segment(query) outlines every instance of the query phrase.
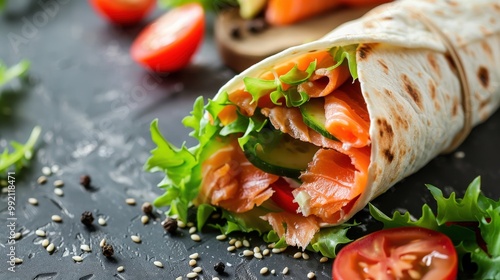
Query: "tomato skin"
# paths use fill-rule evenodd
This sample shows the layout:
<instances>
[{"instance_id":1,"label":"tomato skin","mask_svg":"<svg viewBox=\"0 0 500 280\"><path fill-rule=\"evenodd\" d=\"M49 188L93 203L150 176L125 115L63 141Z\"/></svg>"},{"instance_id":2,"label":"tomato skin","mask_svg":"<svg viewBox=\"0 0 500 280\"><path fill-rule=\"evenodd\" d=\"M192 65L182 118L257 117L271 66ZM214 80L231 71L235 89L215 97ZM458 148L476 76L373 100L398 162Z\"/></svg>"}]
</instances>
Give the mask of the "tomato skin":
<instances>
[{"instance_id":1,"label":"tomato skin","mask_svg":"<svg viewBox=\"0 0 500 280\"><path fill-rule=\"evenodd\" d=\"M403 227L377 231L359 239L342 248L333 263L333 280L379 279L412 279L409 275L409 270L415 270L419 275L419 279L438 279L447 280L456 279L458 267L458 260L456 251L452 242L447 236L439 232L424 228L416 227ZM390 270L391 274L386 273ZM399 277L395 276L400 273Z\"/></svg>"},{"instance_id":2,"label":"tomato skin","mask_svg":"<svg viewBox=\"0 0 500 280\"><path fill-rule=\"evenodd\" d=\"M92 7L104 18L110 22L115 24L122 25L130 25L135 24L139 22L149 14L156 4L156 0L90 0Z\"/></svg>"},{"instance_id":3,"label":"tomato skin","mask_svg":"<svg viewBox=\"0 0 500 280\"><path fill-rule=\"evenodd\" d=\"M172 72L177 71L183 68L187 65L198 48L204 36L205 22L204 11L201 5L197 3L191 3L173 9L168 12L145 28L138 36L133 43L131 49L131 55L133 59L147 69L157 72Z\"/></svg>"},{"instance_id":4,"label":"tomato skin","mask_svg":"<svg viewBox=\"0 0 500 280\"><path fill-rule=\"evenodd\" d=\"M274 192L271 198L277 205L284 210L290 213L296 213L300 206L295 202L293 201L294 199L292 192L294 189L290 186L288 182L282 178L281 178L271 185L271 187L274 191Z\"/></svg>"}]
</instances>

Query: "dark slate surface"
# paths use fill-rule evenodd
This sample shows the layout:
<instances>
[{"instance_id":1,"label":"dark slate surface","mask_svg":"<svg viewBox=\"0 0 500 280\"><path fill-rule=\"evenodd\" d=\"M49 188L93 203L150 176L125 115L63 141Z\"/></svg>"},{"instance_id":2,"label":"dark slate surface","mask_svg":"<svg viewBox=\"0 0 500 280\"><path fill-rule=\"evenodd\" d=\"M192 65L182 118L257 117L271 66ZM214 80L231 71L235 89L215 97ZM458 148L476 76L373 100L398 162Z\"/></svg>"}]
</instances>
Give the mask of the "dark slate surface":
<instances>
[{"instance_id":1,"label":"dark slate surface","mask_svg":"<svg viewBox=\"0 0 500 280\"><path fill-rule=\"evenodd\" d=\"M52 9L43 8L38 1L11 1L9 11L0 17L0 58L11 65L24 57L32 61L29 82L24 84L14 83L3 89L0 105L0 145L5 146L5 139L25 141L34 125L41 125L43 131L32 165L16 176L16 204L17 230L24 234L16 244L16 254L25 261L12 273L7 271L7 223L6 194L1 194L0 279L174 279L191 271L187 256L197 251L200 255L198 263L204 270L198 279L210 279L217 275L212 266L219 261L230 264L220 279L304 279L309 271L315 272L318 279L331 279L331 262L319 263L319 255L311 253L311 260L295 260L292 256L297 250L292 248L262 260L248 259L226 251L227 243L215 240L217 232L209 229L201 232L202 242L192 242L186 229L173 237L165 233L160 224L165 209L156 209L155 219L146 225L140 224L141 203L153 200L160 192L155 186L163 176L143 172L142 167L153 146L149 137L149 122L159 117L161 130L176 144L192 143L180 121L191 110L194 99L200 95L211 97L234 73L223 66L213 46L209 30L203 46L191 65L182 72L161 77L147 73L131 61L127 50L141 27L119 28L110 26L95 16L85 1L52 0ZM422 204L433 200L423 184L429 183L443 188L445 193L456 191L462 194L466 186L477 176L482 176L484 193L495 198L499 197L500 162L498 144L500 140L500 114L496 113L490 120L476 128L459 150L465 152L465 159L451 155L438 157L417 173L408 178L373 202L387 213L397 209L407 209L418 216ZM80 214L86 209L107 219L107 226L96 225L92 231L79 223ZM41 167L59 165L60 171L50 177L46 185L37 185L36 180L41 174ZM35 229L47 230L49 240L58 247L51 256L41 245L42 238L35 236ZM114 258L108 259L102 255L98 244L103 237L116 248ZM78 185L81 174L91 174L93 187L87 190ZM55 196L53 182L58 179L64 180L64 197ZM377 228L364 211L357 216L359 221L366 221L368 229ZM276 270L277 275L260 276L259 269L265 266ZM260 239L250 235L251 246L264 246ZM79 246L83 243L90 244L92 252L82 253ZM53 223L50 218L54 213L63 217L63 223ZM134 234L142 237L142 244L135 244L129 237ZM124 204L127 197L137 198L137 206ZM39 206L33 206L26 203L29 197L38 198ZM291 269L287 277L282 277L280 273L286 265ZM71 259L75 255L83 256L83 262L77 264ZM153 265L154 260L162 261L164 268L158 268ZM125 272L117 273L116 267L125 266Z\"/></svg>"}]
</instances>

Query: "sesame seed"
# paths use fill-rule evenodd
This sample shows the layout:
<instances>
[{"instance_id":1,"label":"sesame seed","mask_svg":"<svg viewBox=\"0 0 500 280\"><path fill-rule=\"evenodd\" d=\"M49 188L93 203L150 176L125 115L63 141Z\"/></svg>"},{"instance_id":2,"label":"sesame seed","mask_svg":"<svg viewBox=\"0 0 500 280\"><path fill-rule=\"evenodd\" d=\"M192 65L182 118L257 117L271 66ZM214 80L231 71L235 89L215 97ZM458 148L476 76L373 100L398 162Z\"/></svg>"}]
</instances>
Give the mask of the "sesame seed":
<instances>
[{"instance_id":1,"label":"sesame seed","mask_svg":"<svg viewBox=\"0 0 500 280\"><path fill-rule=\"evenodd\" d=\"M461 151L456 151L458 152L455 152L454 156L456 157L454 158L461 159L465 157L465 152Z\"/></svg>"},{"instance_id":2,"label":"sesame seed","mask_svg":"<svg viewBox=\"0 0 500 280\"><path fill-rule=\"evenodd\" d=\"M242 242L243 246L246 247L250 247L250 244L248 240L244 239Z\"/></svg>"},{"instance_id":3,"label":"sesame seed","mask_svg":"<svg viewBox=\"0 0 500 280\"><path fill-rule=\"evenodd\" d=\"M229 240L229 244L232 245L234 245L235 244L237 240L233 238Z\"/></svg>"},{"instance_id":4,"label":"sesame seed","mask_svg":"<svg viewBox=\"0 0 500 280\"><path fill-rule=\"evenodd\" d=\"M283 275L286 275L288 273L289 269L288 267L285 267L282 272Z\"/></svg>"},{"instance_id":5,"label":"sesame seed","mask_svg":"<svg viewBox=\"0 0 500 280\"><path fill-rule=\"evenodd\" d=\"M131 238L133 242L137 243L141 243L141 238L139 236L133 235L132 234Z\"/></svg>"},{"instance_id":6,"label":"sesame seed","mask_svg":"<svg viewBox=\"0 0 500 280\"><path fill-rule=\"evenodd\" d=\"M51 169L47 166L44 166L41 170L42 174L46 176L50 176L52 173Z\"/></svg>"},{"instance_id":7,"label":"sesame seed","mask_svg":"<svg viewBox=\"0 0 500 280\"><path fill-rule=\"evenodd\" d=\"M80 247L81 250L86 252L90 252L91 250L90 246L85 244L82 244Z\"/></svg>"},{"instance_id":8,"label":"sesame seed","mask_svg":"<svg viewBox=\"0 0 500 280\"><path fill-rule=\"evenodd\" d=\"M54 188L54 193L59 196L63 196L64 194L64 193L62 189L56 188L55 190Z\"/></svg>"},{"instance_id":9,"label":"sesame seed","mask_svg":"<svg viewBox=\"0 0 500 280\"><path fill-rule=\"evenodd\" d=\"M272 269L271 272L271 274L275 275L276 272L275 269Z\"/></svg>"},{"instance_id":10,"label":"sesame seed","mask_svg":"<svg viewBox=\"0 0 500 280\"><path fill-rule=\"evenodd\" d=\"M213 277L212 280L221 280L217 277ZM181 280L180 278L179 280Z\"/></svg>"},{"instance_id":11,"label":"sesame seed","mask_svg":"<svg viewBox=\"0 0 500 280\"><path fill-rule=\"evenodd\" d=\"M201 237L200 236L196 234L192 234L191 237L192 240L195 241L201 241Z\"/></svg>"},{"instance_id":12,"label":"sesame seed","mask_svg":"<svg viewBox=\"0 0 500 280\"><path fill-rule=\"evenodd\" d=\"M270 251L269 249L264 249L262 253L265 257L266 256L269 255Z\"/></svg>"},{"instance_id":13,"label":"sesame seed","mask_svg":"<svg viewBox=\"0 0 500 280\"><path fill-rule=\"evenodd\" d=\"M302 253L300 252L298 252L294 254L293 257L293 258L297 259L302 257Z\"/></svg>"},{"instance_id":14,"label":"sesame seed","mask_svg":"<svg viewBox=\"0 0 500 280\"><path fill-rule=\"evenodd\" d=\"M192 259L196 259L200 256L199 255L198 253L194 253L188 256L190 257L188 258Z\"/></svg>"},{"instance_id":15,"label":"sesame seed","mask_svg":"<svg viewBox=\"0 0 500 280\"><path fill-rule=\"evenodd\" d=\"M263 275L267 273L269 272L267 271L269 271L267 267L264 267L260 269L260 274Z\"/></svg>"},{"instance_id":16,"label":"sesame seed","mask_svg":"<svg viewBox=\"0 0 500 280\"><path fill-rule=\"evenodd\" d=\"M38 205L38 200L35 198L29 198L28 200L28 204L29 203L32 205Z\"/></svg>"},{"instance_id":17,"label":"sesame seed","mask_svg":"<svg viewBox=\"0 0 500 280\"><path fill-rule=\"evenodd\" d=\"M100 247L104 247L106 244L106 239L104 238L100 241L99 245Z\"/></svg>"},{"instance_id":18,"label":"sesame seed","mask_svg":"<svg viewBox=\"0 0 500 280\"><path fill-rule=\"evenodd\" d=\"M179 220L177 220L177 224L179 228L185 228L186 226L186 225L183 221Z\"/></svg>"},{"instance_id":19,"label":"sesame seed","mask_svg":"<svg viewBox=\"0 0 500 280\"><path fill-rule=\"evenodd\" d=\"M44 239L41 244L42 246L46 248L49 244L51 242L47 239Z\"/></svg>"},{"instance_id":20,"label":"sesame seed","mask_svg":"<svg viewBox=\"0 0 500 280\"><path fill-rule=\"evenodd\" d=\"M272 249L272 253L280 253L286 250L286 247L282 248L274 248Z\"/></svg>"},{"instance_id":21,"label":"sesame seed","mask_svg":"<svg viewBox=\"0 0 500 280\"><path fill-rule=\"evenodd\" d=\"M239 248L243 246L241 241L239 240L237 240L234 245L237 247L235 248Z\"/></svg>"},{"instance_id":22,"label":"sesame seed","mask_svg":"<svg viewBox=\"0 0 500 280\"><path fill-rule=\"evenodd\" d=\"M228 250L230 252L235 250L237 248L234 246L230 246L227 248L227 252Z\"/></svg>"},{"instance_id":23,"label":"sesame seed","mask_svg":"<svg viewBox=\"0 0 500 280\"><path fill-rule=\"evenodd\" d=\"M191 272L187 274L186 277L190 279L195 278L199 275L195 272Z\"/></svg>"},{"instance_id":24,"label":"sesame seed","mask_svg":"<svg viewBox=\"0 0 500 280\"><path fill-rule=\"evenodd\" d=\"M80 256L73 256L72 259L76 262L80 262L84 259Z\"/></svg>"},{"instance_id":25,"label":"sesame seed","mask_svg":"<svg viewBox=\"0 0 500 280\"><path fill-rule=\"evenodd\" d=\"M124 270L124 266L121 266L117 267L117 272L123 272Z\"/></svg>"},{"instance_id":26,"label":"sesame seed","mask_svg":"<svg viewBox=\"0 0 500 280\"><path fill-rule=\"evenodd\" d=\"M323 256L323 257L320 258L320 262L323 263L328 261L328 257Z\"/></svg>"},{"instance_id":27,"label":"sesame seed","mask_svg":"<svg viewBox=\"0 0 500 280\"><path fill-rule=\"evenodd\" d=\"M268 248L273 249L275 247L275 243L271 243L267 245Z\"/></svg>"},{"instance_id":28,"label":"sesame seed","mask_svg":"<svg viewBox=\"0 0 500 280\"><path fill-rule=\"evenodd\" d=\"M107 223L105 219L101 217L98 219L98 224L102 226L105 226Z\"/></svg>"},{"instance_id":29,"label":"sesame seed","mask_svg":"<svg viewBox=\"0 0 500 280\"><path fill-rule=\"evenodd\" d=\"M143 215L142 217L141 215L141 220L142 224L147 224L149 221L149 217L145 215Z\"/></svg>"},{"instance_id":30,"label":"sesame seed","mask_svg":"<svg viewBox=\"0 0 500 280\"><path fill-rule=\"evenodd\" d=\"M228 237L226 235L222 234L221 235L217 235L216 238L217 240L221 241L226 239Z\"/></svg>"},{"instance_id":31,"label":"sesame seed","mask_svg":"<svg viewBox=\"0 0 500 280\"><path fill-rule=\"evenodd\" d=\"M63 187L64 185L64 181L62 180L57 180L53 182L54 186L60 188L58 187Z\"/></svg>"},{"instance_id":32,"label":"sesame seed","mask_svg":"<svg viewBox=\"0 0 500 280\"><path fill-rule=\"evenodd\" d=\"M194 269L193 267L193 272L199 273L203 270L202 269L201 267L195 267Z\"/></svg>"},{"instance_id":33,"label":"sesame seed","mask_svg":"<svg viewBox=\"0 0 500 280\"><path fill-rule=\"evenodd\" d=\"M50 243L46 248L47 252L52 253L55 249L55 245L52 243Z\"/></svg>"},{"instance_id":34,"label":"sesame seed","mask_svg":"<svg viewBox=\"0 0 500 280\"><path fill-rule=\"evenodd\" d=\"M193 227L194 225L194 223L192 222L187 222L186 226L187 225L189 227Z\"/></svg>"},{"instance_id":35,"label":"sesame seed","mask_svg":"<svg viewBox=\"0 0 500 280\"><path fill-rule=\"evenodd\" d=\"M307 275L308 279L312 279L315 278L315 273L311 272L310 271Z\"/></svg>"},{"instance_id":36,"label":"sesame seed","mask_svg":"<svg viewBox=\"0 0 500 280\"><path fill-rule=\"evenodd\" d=\"M180 276L175 279L177 280L182 280L182 276Z\"/></svg>"},{"instance_id":37,"label":"sesame seed","mask_svg":"<svg viewBox=\"0 0 500 280\"><path fill-rule=\"evenodd\" d=\"M42 185L46 183L48 179L47 178L46 176L40 176L39 178L38 176L37 183L41 185Z\"/></svg>"},{"instance_id":38,"label":"sesame seed","mask_svg":"<svg viewBox=\"0 0 500 280\"><path fill-rule=\"evenodd\" d=\"M16 232L14 235L14 240L18 240L22 237L22 233L20 232Z\"/></svg>"},{"instance_id":39,"label":"sesame seed","mask_svg":"<svg viewBox=\"0 0 500 280\"><path fill-rule=\"evenodd\" d=\"M128 198L125 200L126 204L130 205L134 205L136 204L136 200L133 198Z\"/></svg>"},{"instance_id":40,"label":"sesame seed","mask_svg":"<svg viewBox=\"0 0 500 280\"><path fill-rule=\"evenodd\" d=\"M421 275L417 270L412 269L408 270L408 272L409 276L413 279L420 279L421 277Z\"/></svg>"},{"instance_id":41,"label":"sesame seed","mask_svg":"<svg viewBox=\"0 0 500 280\"><path fill-rule=\"evenodd\" d=\"M52 221L60 223L58 222L62 222L62 217L58 215L52 215L51 217Z\"/></svg>"},{"instance_id":42,"label":"sesame seed","mask_svg":"<svg viewBox=\"0 0 500 280\"><path fill-rule=\"evenodd\" d=\"M189 229L189 233L192 234L196 232L196 227L192 227Z\"/></svg>"},{"instance_id":43,"label":"sesame seed","mask_svg":"<svg viewBox=\"0 0 500 280\"><path fill-rule=\"evenodd\" d=\"M15 264L19 264L23 263L23 259L19 258L16 257L14 260Z\"/></svg>"},{"instance_id":44,"label":"sesame seed","mask_svg":"<svg viewBox=\"0 0 500 280\"><path fill-rule=\"evenodd\" d=\"M302 252L302 255L303 259L308 260L310 258L308 254L304 252L303 254Z\"/></svg>"},{"instance_id":45,"label":"sesame seed","mask_svg":"<svg viewBox=\"0 0 500 280\"><path fill-rule=\"evenodd\" d=\"M154 261L153 264L158 267L163 268L163 264L159 261Z\"/></svg>"},{"instance_id":46,"label":"sesame seed","mask_svg":"<svg viewBox=\"0 0 500 280\"><path fill-rule=\"evenodd\" d=\"M261 251L259 247L254 247L253 251L256 252L260 252Z\"/></svg>"},{"instance_id":47,"label":"sesame seed","mask_svg":"<svg viewBox=\"0 0 500 280\"><path fill-rule=\"evenodd\" d=\"M53 165L51 168L51 172L53 173L57 173L60 169L61 168L57 165Z\"/></svg>"},{"instance_id":48,"label":"sesame seed","mask_svg":"<svg viewBox=\"0 0 500 280\"><path fill-rule=\"evenodd\" d=\"M254 257L256 257L258 259L262 259L263 257L261 253L259 252L255 253L254 252Z\"/></svg>"},{"instance_id":49,"label":"sesame seed","mask_svg":"<svg viewBox=\"0 0 500 280\"><path fill-rule=\"evenodd\" d=\"M243 256L248 256L246 257L250 256L253 256L254 254L254 252L250 250L244 250L243 252Z\"/></svg>"},{"instance_id":50,"label":"sesame seed","mask_svg":"<svg viewBox=\"0 0 500 280\"><path fill-rule=\"evenodd\" d=\"M192 259L190 260L188 261L190 262L188 262L190 266L196 266L197 262L196 260Z\"/></svg>"},{"instance_id":51,"label":"sesame seed","mask_svg":"<svg viewBox=\"0 0 500 280\"><path fill-rule=\"evenodd\" d=\"M45 237L46 235L45 231L39 229L35 231L35 234L40 237Z\"/></svg>"}]
</instances>

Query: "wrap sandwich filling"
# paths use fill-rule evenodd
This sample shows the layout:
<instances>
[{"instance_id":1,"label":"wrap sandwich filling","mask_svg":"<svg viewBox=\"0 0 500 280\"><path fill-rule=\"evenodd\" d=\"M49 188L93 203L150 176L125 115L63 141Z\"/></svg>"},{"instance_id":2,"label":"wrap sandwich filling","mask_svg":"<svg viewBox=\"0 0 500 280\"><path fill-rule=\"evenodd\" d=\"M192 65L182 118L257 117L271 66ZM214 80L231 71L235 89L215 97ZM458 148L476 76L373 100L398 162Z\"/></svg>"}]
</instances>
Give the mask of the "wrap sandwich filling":
<instances>
[{"instance_id":1,"label":"wrap sandwich filling","mask_svg":"<svg viewBox=\"0 0 500 280\"><path fill-rule=\"evenodd\" d=\"M376 197L405 177L417 171L434 157L456 147L456 139L469 132L467 121L473 127L486 119L499 107L500 61L500 5L491 0L471 1L424 1L406 0L380 6L358 20L342 25L320 40L288 49L253 66L235 77L220 89L217 95L205 104L202 97L196 100L192 114L183 120L183 124L194 129L191 135L200 142L194 147L176 147L162 137L155 120L151 127L153 139L158 146L146 164L148 170L165 172L167 177L159 184L166 192L155 201L156 206L170 205L170 213L186 221L188 207L194 204L198 209L197 217L200 228L217 206L229 222L221 228L227 233L233 230L271 232L286 244L306 248L323 228L343 224ZM468 20L469 28L461 29L456 24L457 19ZM445 31L436 35L435 26Z\"/></svg>"}]
</instances>

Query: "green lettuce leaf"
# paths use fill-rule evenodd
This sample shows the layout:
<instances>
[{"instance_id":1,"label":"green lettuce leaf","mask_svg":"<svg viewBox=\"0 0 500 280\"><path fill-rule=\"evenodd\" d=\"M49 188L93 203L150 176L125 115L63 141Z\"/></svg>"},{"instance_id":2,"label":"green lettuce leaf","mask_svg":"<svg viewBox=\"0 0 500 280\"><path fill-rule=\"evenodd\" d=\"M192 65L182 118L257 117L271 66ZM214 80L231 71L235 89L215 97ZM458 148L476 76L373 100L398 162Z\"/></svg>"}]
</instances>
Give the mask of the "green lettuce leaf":
<instances>
[{"instance_id":1,"label":"green lettuce leaf","mask_svg":"<svg viewBox=\"0 0 500 280\"><path fill-rule=\"evenodd\" d=\"M314 72L316 70L317 64L317 60L313 60L309 65L305 71L302 71L298 69L298 65L296 64L290 71L285 74L279 77L280 81L289 85L298 85L308 80Z\"/></svg>"},{"instance_id":2,"label":"green lettuce leaf","mask_svg":"<svg viewBox=\"0 0 500 280\"><path fill-rule=\"evenodd\" d=\"M222 218L226 220L226 223L222 225L213 225L214 227L219 229L224 234L229 234L233 232L243 232L247 233L256 231L260 235L271 230L271 227L268 222L260 218L262 216L270 212L269 210L263 207L256 207L251 210L244 213L236 213L232 212L222 209Z\"/></svg>"},{"instance_id":3,"label":"green lettuce leaf","mask_svg":"<svg viewBox=\"0 0 500 280\"><path fill-rule=\"evenodd\" d=\"M285 97L285 105L288 107L298 107L302 105L310 99L309 95L305 92L299 92L296 86L291 87L286 91L282 89L281 84L277 89L270 94L270 98L273 103L277 105L282 105L281 99Z\"/></svg>"},{"instance_id":4,"label":"green lettuce leaf","mask_svg":"<svg viewBox=\"0 0 500 280\"><path fill-rule=\"evenodd\" d=\"M197 207L196 221L197 219L197 227L198 231L201 231L204 225L213 212L216 211L216 207L213 206L208 204L202 204Z\"/></svg>"},{"instance_id":5,"label":"green lettuce leaf","mask_svg":"<svg viewBox=\"0 0 500 280\"><path fill-rule=\"evenodd\" d=\"M26 165L28 161L32 158L35 145L41 133L41 127L37 126L33 128L33 129L26 143L23 144L13 141L10 143L14 151L10 152L8 148L5 148L2 154L0 154L0 178L7 177L7 172L11 170L18 172L22 167Z\"/></svg>"},{"instance_id":6,"label":"green lettuce leaf","mask_svg":"<svg viewBox=\"0 0 500 280\"><path fill-rule=\"evenodd\" d=\"M337 47L333 47L329 52L333 55L332 56L337 63L329 68L330 69L334 69L341 65L347 58L347 62L349 69L351 75L354 80L358 78L357 69L356 57L356 53L357 45L346 45L348 46Z\"/></svg>"},{"instance_id":7,"label":"green lettuce leaf","mask_svg":"<svg viewBox=\"0 0 500 280\"><path fill-rule=\"evenodd\" d=\"M318 252L327 257L332 258L336 257L337 249L338 245L348 243L353 241L347 237L347 231L355 224L344 224L337 226L323 229L318 232L313 238L311 242L308 247L309 250L316 252Z\"/></svg>"},{"instance_id":8,"label":"green lettuce leaf","mask_svg":"<svg viewBox=\"0 0 500 280\"><path fill-rule=\"evenodd\" d=\"M187 4L192 3L197 3L201 4L206 11L218 11L223 8L232 7L239 5L237 0L160 0L159 3L161 7L169 9Z\"/></svg>"},{"instance_id":9,"label":"green lettuce leaf","mask_svg":"<svg viewBox=\"0 0 500 280\"><path fill-rule=\"evenodd\" d=\"M1 61L0 62L0 88L12 80L16 78L23 77L27 72L30 66L30 62L26 60L23 60L17 64L10 67L10 68ZM0 9L2 3L0 1Z\"/></svg>"},{"instance_id":10,"label":"green lettuce leaf","mask_svg":"<svg viewBox=\"0 0 500 280\"><path fill-rule=\"evenodd\" d=\"M266 80L258 78L246 77L243 80L245 86L245 90L252 95L252 103L254 102L258 102L259 99L264 96L274 91L278 88L279 84L279 81L275 80Z\"/></svg>"}]
</instances>

